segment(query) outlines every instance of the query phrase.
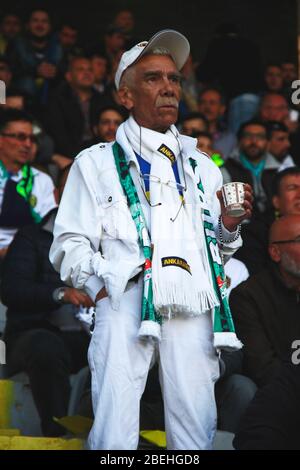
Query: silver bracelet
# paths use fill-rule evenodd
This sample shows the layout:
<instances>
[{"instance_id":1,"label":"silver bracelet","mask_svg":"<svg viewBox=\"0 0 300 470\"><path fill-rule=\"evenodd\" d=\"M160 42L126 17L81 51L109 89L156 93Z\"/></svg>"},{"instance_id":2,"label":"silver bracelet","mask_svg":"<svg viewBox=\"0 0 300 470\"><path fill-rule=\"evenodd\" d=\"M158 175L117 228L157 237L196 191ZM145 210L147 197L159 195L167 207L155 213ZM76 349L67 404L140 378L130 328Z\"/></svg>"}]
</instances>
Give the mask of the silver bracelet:
<instances>
[{"instance_id":1,"label":"silver bracelet","mask_svg":"<svg viewBox=\"0 0 300 470\"><path fill-rule=\"evenodd\" d=\"M224 240L223 238L222 219L221 214L219 217L218 224L219 240L222 244L226 244L231 243L235 241L239 238L241 231L241 224L238 225L236 231L236 233L233 238L232 238L228 240Z\"/></svg>"}]
</instances>

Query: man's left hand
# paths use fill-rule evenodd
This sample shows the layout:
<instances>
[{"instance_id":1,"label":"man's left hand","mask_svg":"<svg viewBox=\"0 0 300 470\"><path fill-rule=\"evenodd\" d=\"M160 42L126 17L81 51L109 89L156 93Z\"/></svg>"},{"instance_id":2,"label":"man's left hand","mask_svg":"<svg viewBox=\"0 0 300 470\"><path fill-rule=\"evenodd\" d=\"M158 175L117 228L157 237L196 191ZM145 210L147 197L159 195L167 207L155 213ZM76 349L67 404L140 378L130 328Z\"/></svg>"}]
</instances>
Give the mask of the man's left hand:
<instances>
[{"instance_id":1,"label":"man's left hand","mask_svg":"<svg viewBox=\"0 0 300 470\"><path fill-rule=\"evenodd\" d=\"M243 206L245 210L245 214L239 217L234 217L226 215L226 210L224 204L221 190L217 191L217 196L220 202L221 208L221 213L222 221L224 226L228 231L233 232L237 229L237 227L243 220L251 218L252 213L253 193L252 187L248 184L245 184L245 193Z\"/></svg>"}]
</instances>

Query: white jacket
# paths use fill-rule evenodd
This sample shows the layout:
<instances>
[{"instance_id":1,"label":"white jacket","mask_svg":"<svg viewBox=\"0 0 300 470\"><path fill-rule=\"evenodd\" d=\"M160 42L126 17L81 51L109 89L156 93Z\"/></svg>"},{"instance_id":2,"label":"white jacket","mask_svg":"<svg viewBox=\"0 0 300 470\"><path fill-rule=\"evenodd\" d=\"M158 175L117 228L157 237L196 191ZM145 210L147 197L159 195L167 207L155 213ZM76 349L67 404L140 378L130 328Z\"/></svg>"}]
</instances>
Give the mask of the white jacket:
<instances>
[{"instance_id":1,"label":"white jacket","mask_svg":"<svg viewBox=\"0 0 300 470\"><path fill-rule=\"evenodd\" d=\"M112 143L95 145L81 152L77 157L70 171L59 208L54 230L54 239L50 252L50 259L64 282L79 289L83 289L94 299L101 288L105 286L114 309L118 309L121 297L129 280L143 269L144 257L138 242L137 232L128 207L126 198L123 192L116 169L112 149ZM180 135L187 184L196 184L188 158L191 157L196 160L201 169L202 181L208 205L215 223L215 230L218 238L217 224L220 211L220 205L215 193L222 186L222 177L219 169L207 156L196 149L196 139ZM121 125L117 133L117 141L121 144L130 165L130 171L142 203L144 199L139 180L139 168L135 155L126 138ZM222 253L230 257L242 244L240 236L236 241L223 245ZM227 240L234 236L223 227L223 239ZM146 203L143 207L145 212L150 211ZM96 262L98 276L94 275Z\"/></svg>"}]
</instances>

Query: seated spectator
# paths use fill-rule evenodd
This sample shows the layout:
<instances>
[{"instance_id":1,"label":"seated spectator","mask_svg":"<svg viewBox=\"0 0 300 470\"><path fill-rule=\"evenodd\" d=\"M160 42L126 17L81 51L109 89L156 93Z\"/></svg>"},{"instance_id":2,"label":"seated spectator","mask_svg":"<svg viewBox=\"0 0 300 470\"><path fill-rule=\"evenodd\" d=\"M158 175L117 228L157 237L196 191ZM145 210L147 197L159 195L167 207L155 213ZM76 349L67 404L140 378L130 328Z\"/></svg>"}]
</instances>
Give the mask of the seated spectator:
<instances>
[{"instance_id":1,"label":"seated spectator","mask_svg":"<svg viewBox=\"0 0 300 470\"><path fill-rule=\"evenodd\" d=\"M8 45L20 34L22 26L21 21L18 15L12 12L8 12L3 15L1 20L0 29L0 54L1 56L5 55Z\"/></svg>"},{"instance_id":2,"label":"seated spectator","mask_svg":"<svg viewBox=\"0 0 300 470\"><path fill-rule=\"evenodd\" d=\"M280 172L274 177L272 187L272 193L273 195L272 200L273 206L279 216L294 214L300 214L300 167L291 167Z\"/></svg>"},{"instance_id":3,"label":"seated spectator","mask_svg":"<svg viewBox=\"0 0 300 470\"><path fill-rule=\"evenodd\" d=\"M61 79L63 78L68 68L69 63L72 58L76 56L82 55L82 51L78 44L78 32L79 32L77 24L69 18L65 20L63 20L57 33L57 40L61 48L62 52L62 58L59 64L58 71Z\"/></svg>"},{"instance_id":4,"label":"seated spectator","mask_svg":"<svg viewBox=\"0 0 300 470\"><path fill-rule=\"evenodd\" d=\"M247 122L242 125L238 133L238 148L227 160L221 170L223 175L224 183L235 181L239 181L250 184L253 188L254 192L254 217L256 212L263 213L271 207L271 184L273 176L278 170L280 164L271 155L267 154L267 132L265 124L257 120L253 120Z\"/></svg>"},{"instance_id":5,"label":"seated spectator","mask_svg":"<svg viewBox=\"0 0 300 470\"><path fill-rule=\"evenodd\" d=\"M279 64L270 64L265 68L264 77L266 91L270 92L281 93L283 90L284 83L282 70Z\"/></svg>"},{"instance_id":6,"label":"seated spectator","mask_svg":"<svg viewBox=\"0 0 300 470\"><path fill-rule=\"evenodd\" d=\"M195 137L197 140L197 145L198 149L207 154L214 162L218 167L220 167L224 165L224 161L220 153L214 149L213 148L213 139L210 133L208 132L194 132L191 136L191 137Z\"/></svg>"},{"instance_id":7,"label":"seated spectator","mask_svg":"<svg viewBox=\"0 0 300 470\"><path fill-rule=\"evenodd\" d=\"M293 341L300 336L299 297L300 285L299 281L300 265L300 215L290 215L282 217L273 223L270 230L269 243L269 254L272 264L260 273L241 284L231 292L230 303L238 335L244 346L244 373L253 380L260 387L269 383L272 378L279 374L282 363L286 355L290 352Z\"/></svg>"},{"instance_id":8,"label":"seated spectator","mask_svg":"<svg viewBox=\"0 0 300 470\"><path fill-rule=\"evenodd\" d=\"M33 148L35 144L35 137L33 133L32 119L23 112L18 110L9 109L2 112L0 116L0 205L1 209L0 218L0 258L4 257L8 247L12 241L17 229L25 225L37 223L52 209L56 207L56 203L54 197L54 186L50 177L44 173L32 167L30 163L34 154Z\"/></svg>"},{"instance_id":9,"label":"seated spectator","mask_svg":"<svg viewBox=\"0 0 300 470\"><path fill-rule=\"evenodd\" d=\"M57 66L62 58L62 50L55 37L51 35L51 20L48 11L40 8L33 10L30 14L27 26L27 31L25 35L17 37L11 47L7 52L7 57L11 64L14 78L14 86L34 97L39 104L44 104L48 101L49 87L53 87L56 83L55 79L57 75Z\"/></svg>"},{"instance_id":10,"label":"seated spectator","mask_svg":"<svg viewBox=\"0 0 300 470\"><path fill-rule=\"evenodd\" d=\"M180 102L179 107L179 117L186 117L186 115L191 112L196 112L198 109L198 99L200 90L200 86L196 78L195 70L192 56L190 53L189 56L181 71L182 79L182 93Z\"/></svg>"},{"instance_id":11,"label":"seated spectator","mask_svg":"<svg viewBox=\"0 0 300 470\"><path fill-rule=\"evenodd\" d=\"M277 93L268 93L262 99L260 107L260 117L264 122L277 121L285 124L288 129L291 146L290 153L296 165L300 165L300 137L299 114L295 109L290 110L288 103L287 98Z\"/></svg>"},{"instance_id":12,"label":"seated spectator","mask_svg":"<svg viewBox=\"0 0 300 470\"><path fill-rule=\"evenodd\" d=\"M122 30L123 35L125 39L125 43L124 48L129 49L139 42L140 42L135 36L134 27L135 29L135 19L132 11L128 9L123 9L118 11L113 21L113 25Z\"/></svg>"},{"instance_id":13,"label":"seated spectator","mask_svg":"<svg viewBox=\"0 0 300 470\"><path fill-rule=\"evenodd\" d=\"M209 124L209 131L213 137L213 147L222 154L225 160L233 151L236 145L236 138L234 134L227 130L222 120L226 109L224 97L220 91L216 88L206 88L201 92L200 96L198 109L206 118Z\"/></svg>"},{"instance_id":14,"label":"seated spectator","mask_svg":"<svg viewBox=\"0 0 300 470\"><path fill-rule=\"evenodd\" d=\"M292 361L292 353L282 368L280 375L270 381L270 383L258 391L254 399L243 418L238 431L233 442L235 449L240 450L300 450L300 433L299 429L300 413L300 406L299 402L300 390L300 376L299 355L297 351L297 363Z\"/></svg>"},{"instance_id":15,"label":"seated spectator","mask_svg":"<svg viewBox=\"0 0 300 470\"><path fill-rule=\"evenodd\" d=\"M93 136L92 131L92 124L95 120L100 110L105 104L104 98L93 88L94 77L90 60L84 57L74 57L70 62L68 71L66 74L66 82L62 84L55 93L47 107L45 117L45 123L47 131L54 140L55 144L55 151L57 155L54 160L57 165L61 168L70 164L75 156L83 149Z\"/></svg>"},{"instance_id":16,"label":"seated spectator","mask_svg":"<svg viewBox=\"0 0 300 470\"><path fill-rule=\"evenodd\" d=\"M270 121L267 125L268 139L268 153L277 160L280 164L278 171L281 171L289 167L295 166L294 160L289 154L290 146L289 133L287 127L282 123L274 121Z\"/></svg>"},{"instance_id":17,"label":"seated spectator","mask_svg":"<svg viewBox=\"0 0 300 470\"><path fill-rule=\"evenodd\" d=\"M290 87L293 81L297 79L298 77L296 64L292 61L286 60L285 61L281 63L281 69L283 77L285 87Z\"/></svg>"},{"instance_id":18,"label":"seated spectator","mask_svg":"<svg viewBox=\"0 0 300 470\"><path fill-rule=\"evenodd\" d=\"M117 59L117 64L121 56L125 49L125 42L126 40L122 28L116 26L112 24L107 27L105 32L104 39L104 51L107 58L110 71L114 66L117 70L117 66L115 63ZM113 82L113 76L112 79Z\"/></svg>"},{"instance_id":19,"label":"seated spectator","mask_svg":"<svg viewBox=\"0 0 300 470\"><path fill-rule=\"evenodd\" d=\"M185 118L181 120L180 124L181 126L181 130L182 134L190 136L194 135L195 132L208 132L208 129L209 125L207 120L205 116L202 114L198 112L193 112L188 114Z\"/></svg>"},{"instance_id":20,"label":"seated spectator","mask_svg":"<svg viewBox=\"0 0 300 470\"><path fill-rule=\"evenodd\" d=\"M259 111L259 118L266 124L271 121L275 121L280 122L286 125L290 134L290 138L293 139L295 134L299 134L299 123L297 119L295 120L293 119L293 115L291 115L287 99L284 95L277 93L273 92L269 92L264 95L261 101Z\"/></svg>"},{"instance_id":21,"label":"seated spectator","mask_svg":"<svg viewBox=\"0 0 300 470\"><path fill-rule=\"evenodd\" d=\"M55 158L54 149L54 144L53 140L45 131L42 127L40 122L33 120L33 133L36 139L36 149L34 152L34 156L31 162L33 166L43 171L48 172L48 164L53 162L53 158ZM16 89L11 88L7 93L6 97L6 101L5 105L0 106L0 110L2 108L7 109L7 108L20 110L27 111L30 107L30 97L24 93Z\"/></svg>"},{"instance_id":22,"label":"seated spectator","mask_svg":"<svg viewBox=\"0 0 300 470\"><path fill-rule=\"evenodd\" d=\"M213 153L214 153L213 146L213 140L211 135L209 132L205 132L201 131L203 132L195 132L192 136L196 137L197 139L197 147L203 152L212 157Z\"/></svg>"},{"instance_id":23,"label":"seated spectator","mask_svg":"<svg viewBox=\"0 0 300 470\"><path fill-rule=\"evenodd\" d=\"M107 83L108 67L108 63L107 59L104 54L101 54L101 52L93 52L90 57L93 72L94 76L94 81L93 86L95 90L101 94L103 94L105 91Z\"/></svg>"},{"instance_id":24,"label":"seated spectator","mask_svg":"<svg viewBox=\"0 0 300 470\"><path fill-rule=\"evenodd\" d=\"M93 126L93 130L95 135L95 139L91 143L91 145L101 142L113 142L115 139L116 133L119 126L126 118L125 113L122 108L118 108L117 106L107 106L101 110L99 114L97 123Z\"/></svg>"},{"instance_id":25,"label":"seated spectator","mask_svg":"<svg viewBox=\"0 0 300 470\"><path fill-rule=\"evenodd\" d=\"M7 322L4 336L7 348L7 362L6 369L8 377L24 370L28 374L34 401L40 417L42 431L45 436L58 436L65 433L64 429L53 421L53 417L61 417L67 415L70 392L69 374L76 372L87 364L88 335L84 333L75 317L80 305L88 307L92 306L92 301L86 294L78 290L65 286L49 261L49 251L53 238L53 231L56 209L54 209L37 225L24 227L17 233L6 257L1 289L1 299L7 307ZM60 180L58 195L61 196L67 171L65 171Z\"/></svg>"}]
</instances>

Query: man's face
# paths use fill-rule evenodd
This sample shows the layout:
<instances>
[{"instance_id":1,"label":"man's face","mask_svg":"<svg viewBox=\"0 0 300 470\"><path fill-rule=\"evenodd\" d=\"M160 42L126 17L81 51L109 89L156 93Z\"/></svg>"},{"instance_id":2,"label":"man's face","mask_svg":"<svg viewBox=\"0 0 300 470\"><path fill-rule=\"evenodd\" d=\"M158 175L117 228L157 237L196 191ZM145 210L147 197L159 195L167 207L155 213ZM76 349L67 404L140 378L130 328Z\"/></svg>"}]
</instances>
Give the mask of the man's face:
<instances>
[{"instance_id":1,"label":"man's face","mask_svg":"<svg viewBox=\"0 0 300 470\"><path fill-rule=\"evenodd\" d=\"M287 102L283 96L277 95L269 95L271 96L266 96L263 100L261 105L260 112L262 120L267 121L273 121L284 122L288 117L288 106Z\"/></svg>"},{"instance_id":2,"label":"man's face","mask_svg":"<svg viewBox=\"0 0 300 470\"><path fill-rule=\"evenodd\" d=\"M59 34L60 43L63 48L69 48L73 47L76 43L78 34L77 30L70 27L70 26L64 25L66 26L63 26Z\"/></svg>"},{"instance_id":3,"label":"man's face","mask_svg":"<svg viewBox=\"0 0 300 470\"><path fill-rule=\"evenodd\" d=\"M285 215L300 214L300 174L296 175L286 175L282 180L279 187L279 194L276 196L274 196L272 201L275 208L279 211L280 215L284 216Z\"/></svg>"},{"instance_id":4,"label":"man's face","mask_svg":"<svg viewBox=\"0 0 300 470\"><path fill-rule=\"evenodd\" d=\"M200 132L207 131L207 127L205 121L199 118L192 118L194 119L189 119L183 122L182 129L182 134L190 136L194 134L196 132Z\"/></svg>"},{"instance_id":5,"label":"man's face","mask_svg":"<svg viewBox=\"0 0 300 470\"><path fill-rule=\"evenodd\" d=\"M95 82L98 83L102 81L106 76L107 70L107 59L103 57L98 56L100 57L94 56L91 60L92 67L95 79Z\"/></svg>"},{"instance_id":6,"label":"man's face","mask_svg":"<svg viewBox=\"0 0 300 470\"><path fill-rule=\"evenodd\" d=\"M34 36L38 38L43 38L48 36L51 30L51 27L49 15L45 12L41 11L36 11L34 12L33 12L30 18L28 25L28 29L30 33Z\"/></svg>"},{"instance_id":7,"label":"man's face","mask_svg":"<svg viewBox=\"0 0 300 470\"><path fill-rule=\"evenodd\" d=\"M251 161L256 161L260 160L263 156L267 148L267 140L266 131L264 127L259 125L254 124L246 126L244 130L241 138L239 144L240 151L244 153L247 158Z\"/></svg>"},{"instance_id":8,"label":"man's face","mask_svg":"<svg viewBox=\"0 0 300 470\"><path fill-rule=\"evenodd\" d=\"M116 132L119 126L123 121L122 117L117 111L113 110L105 110L100 116L99 122L96 130L101 142L111 142L115 140Z\"/></svg>"},{"instance_id":9,"label":"man's face","mask_svg":"<svg viewBox=\"0 0 300 470\"><path fill-rule=\"evenodd\" d=\"M220 94L216 91L212 90L208 90L202 94L200 100L198 108L201 113L206 117L209 122L214 122L218 120L224 113L225 107L222 103Z\"/></svg>"},{"instance_id":10,"label":"man's face","mask_svg":"<svg viewBox=\"0 0 300 470\"><path fill-rule=\"evenodd\" d=\"M280 67L274 66L270 66L266 68L265 77L265 81L269 90L272 91L279 91L282 89L283 85L283 77L282 72Z\"/></svg>"},{"instance_id":11,"label":"man's face","mask_svg":"<svg viewBox=\"0 0 300 470\"><path fill-rule=\"evenodd\" d=\"M26 163L31 159L33 143L31 139L33 136L33 131L31 123L23 121L17 121L15 122L10 122L2 132L0 135L0 158L4 159L12 164L17 164L22 166ZM22 141L16 137L21 135L26 138Z\"/></svg>"},{"instance_id":12,"label":"man's face","mask_svg":"<svg viewBox=\"0 0 300 470\"><path fill-rule=\"evenodd\" d=\"M74 60L69 70L66 75L67 80L72 87L77 88L87 88L87 89L92 87L94 81L94 77L92 68L91 61L87 59L79 59Z\"/></svg>"},{"instance_id":13,"label":"man's face","mask_svg":"<svg viewBox=\"0 0 300 470\"><path fill-rule=\"evenodd\" d=\"M1 25L1 30L5 38L9 39L13 39L14 38L20 33L21 29L21 24L20 20L17 16L13 15L8 15L4 17L4 18Z\"/></svg>"},{"instance_id":14,"label":"man's face","mask_svg":"<svg viewBox=\"0 0 300 470\"><path fill-rule=\"evenodd\" d=\"M134 66L132 86L128 87L128 92L125 101L120 97L127 109L131 111L138 124L144 127L160 132L164 132L173 124L177 121L179 103L181 90L180 79L180 75L173 60L168 56L150 55L144 57Z\"/></svg>"},{"instance_id":15,"label":"man's face","mask_svg":"<svg viewBox=\"0 0 300 470\"><path fill-rule=\"evenodd\" d=\"M280 268L293 277L300 278L300 242L289 242L285 243L275 244L280 255L280 260L279 262ZM280 233L276 237L276 241L289 240L294 240L300 238L300 216L293 217L293 222L285 225L285 227L281 229Z\"/></svg>"},{"instance_id":16,"label":"man's face","mask_svg":"<svg viewBox=\"0 0 300 470\"><path fill-rule=\"evenodd\" d=\"M268 143L268 151L279 161L283 161L283 160L287 155L290 147L290 143L289 136L288 132L281 131L277 130L279 131L272 131L270 139Z\"/></svg>"}]
</instances>

